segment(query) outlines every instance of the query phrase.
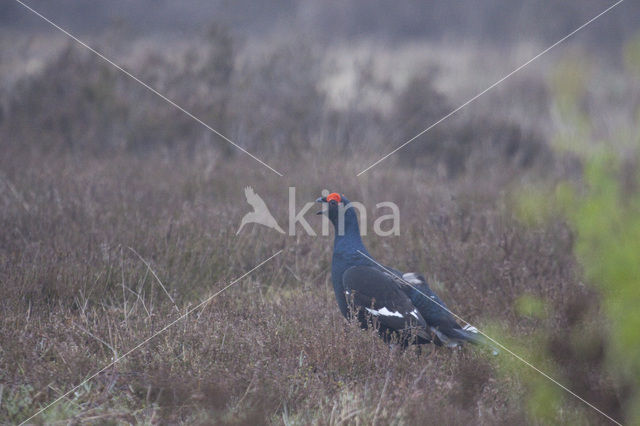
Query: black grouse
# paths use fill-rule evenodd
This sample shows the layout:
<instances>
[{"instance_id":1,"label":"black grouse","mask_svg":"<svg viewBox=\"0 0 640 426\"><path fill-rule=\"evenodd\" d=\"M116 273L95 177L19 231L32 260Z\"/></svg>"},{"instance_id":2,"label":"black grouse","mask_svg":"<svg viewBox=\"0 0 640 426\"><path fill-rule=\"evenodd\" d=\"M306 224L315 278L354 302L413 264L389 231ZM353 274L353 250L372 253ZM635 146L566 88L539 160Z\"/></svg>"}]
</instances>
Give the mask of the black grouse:
<instances>
[{"instance_id":1,"label":"black grouse","mask_svg":"<svg viewBox=\"0 0 640 426\"><path fill-rule=\"evenodd\" d=\"M355 210L344 196L333 192L325 197L320 197L316 201L323 204L323 209L317 214L326 214L334 226L335 233L332 263L332 278L335 295L341 312L344 316L357 318L364 329L371 324L377 326L381 335L388 341L395 335L402 344L415 343L427 343L432 341L430 331L434 334L433 340L435 344L453 347L463 342L480 343L485 342L475 328L469 326L461 327L456 321L446 306L429 287L423 276L413 273L403 273L395 269L386 267L375 261L362 243L358 222Z\"/></svg>"}]
</instances>

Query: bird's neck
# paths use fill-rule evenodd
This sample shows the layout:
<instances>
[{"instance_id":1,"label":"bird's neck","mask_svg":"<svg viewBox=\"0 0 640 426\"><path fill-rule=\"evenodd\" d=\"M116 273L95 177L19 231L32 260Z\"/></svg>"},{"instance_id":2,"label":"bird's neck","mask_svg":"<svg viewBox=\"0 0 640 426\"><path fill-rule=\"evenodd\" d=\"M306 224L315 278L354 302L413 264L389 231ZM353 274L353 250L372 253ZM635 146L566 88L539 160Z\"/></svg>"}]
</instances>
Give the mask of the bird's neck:
<instances>
[{"instance_id":1,"label":"bird's neck","mask_svg":"<svg viewBox=\"0 0 640 426\"><path fill-rule=\"evenodd\" d=\"M340 229L339 223L334 222L334 229L335 233L334 242L334 254L351 254L356 253L359 251L369 255L362 241L359 228L357 217L353 211L348 211L345 213L344 224L344 230Z\"/></svg>"},{"instance_id":2,"label":"bird's neck","mask_svg":"<svg viewBox=\"0 0 640 426\"><path fill-rule=\"evenodd\" d=\"M349 267L357 265L370 264L370 260L366 256L370 256L362 241L359 228L357 217L353 211L348 211L345 213L343 233L339 228L339 223L332 220L334 227L334 248L332 262L332 278L335 295L340 309L343 315L347 318L348 312L348 308L344 293L344 289L342 279L344 273Z\"/></svg>"}]
</instances>

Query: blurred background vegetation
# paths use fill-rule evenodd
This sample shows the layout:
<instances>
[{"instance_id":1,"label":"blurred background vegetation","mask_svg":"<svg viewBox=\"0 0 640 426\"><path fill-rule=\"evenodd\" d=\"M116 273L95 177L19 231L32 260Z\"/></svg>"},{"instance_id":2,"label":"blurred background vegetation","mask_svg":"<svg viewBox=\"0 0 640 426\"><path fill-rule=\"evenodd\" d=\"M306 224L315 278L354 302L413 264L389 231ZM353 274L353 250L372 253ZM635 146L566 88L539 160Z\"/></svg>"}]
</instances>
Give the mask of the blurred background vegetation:
<instances>
[{"instance_id":1,"label":"blurred background vegetation","mask_svg":"<svg viewBox=\"0 0 640 426\"><path fill-rule=\"evenodd\" d=\"M289 424L414 423L530 424L571 423L609 424L606 419L506 353L494 358L474 349L392 351L375 336L345 325L335 305L329 280L330 240L303 234L288 238L256 226L234 235L246 210L243 187L253 186L285 227L290 184L297 187L298 205L316 198L322 189L338 190L372 208L380 201L395 201L401 208L401 236L365 239L375 257L403 269L423 271L451 308L621 423L640 423L640 258L640 64L639 5L626 2L362 176L357 173L610 5L602 2L456 1L390 3L353 0L339 2L283 1L114 1L110 2L34 1L30 4L286 175L279 177L68 39L16 3L4 2L0 7L0 423L18 423L177 316L175 307L151 272L155 272L182 312L282 248L283 254L221 295L205 309L91 381L37 419L42 422L284 423Z\"/></svg>"},{"instance_id":2,"label":"blurred background vegetation","mask_svg":"<svg viewBox=\"0 0 640 426\"><path fill-rule=\"evenodd\" d=\"M552 146L561 155L576 158L582 168L581 179L562 179L547 187L541 186L534 191L526 191L520 195L521 217L526 221L548 217L553 214L561 214L575 233L574 252L582 268L585 281L594 291L593 300L585 301L575 328L563 333L563 350L555 349L554 342L547 340L541 347L549 347L547 357L559 364L575 363L577 358L592 358L601 368L609 371L624 398L628 400L626 417L631 424L640 423L640 394L638 390L640 382L640 335L638 331L640 320L637 304L640 299L640 173L640 108L632 112L637 118L603 138L596 133L588 116L582 107L589 88L589 68L583 61L567 60L558 66L553 76L554 104L558 120L565 126L552 140ZM556 386L538 377L531 377L531 383L535 389L531 407L533 418L552 419L559 408L558 401L563 396ZM636 36L623 49L625 70L632 79L640 79L640 37ZM589 308L600 304L597 309Z\"/></svg>"}]
</instances>

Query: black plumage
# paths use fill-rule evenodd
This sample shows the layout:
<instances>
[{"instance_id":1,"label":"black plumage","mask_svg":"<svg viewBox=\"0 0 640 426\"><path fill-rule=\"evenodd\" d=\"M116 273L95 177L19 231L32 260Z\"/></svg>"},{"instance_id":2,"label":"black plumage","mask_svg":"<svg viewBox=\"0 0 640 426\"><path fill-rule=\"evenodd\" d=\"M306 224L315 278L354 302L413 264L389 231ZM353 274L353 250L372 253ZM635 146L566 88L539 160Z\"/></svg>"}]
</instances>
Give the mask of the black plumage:
<instances>
[{"instance_id":1,"label":"black plumage","mask_svg":"<svg viewBox=\"0 0 640 426\"><path fill-rule=\"evenodd\" d=\"M332 278L335 295L342 314L346 317L357 317L363 328L375 323L385 339L395 333L404 343L427 343L432 340L430 333L434 334L433 342L440 345L456 346L462 342L485 343L484 338L471 326L461 327L444 303L431 289L422 275L411 273L403 273L395 269L383 266L373 259L362 242L356 213L349 205L349 201L342 195L334 193L316 200L324 204L322 212L327 215L335 228L334 250L332 261Z\"/></svg>"},{"instance_id":2,"label":"black plumage","mask_svg":"<svg viewBox=\"0 0 640 426\"><path fill-rule=\"evenodd\" d=\"M401 342L412 342L419 341L425 343L431 340L426 331L427 324L410 299L393 277L378 268L368 266L358 265L348 268L344 273L342 279L345 297L349 305L356 308L355 314L362 325L366 327L371 322L379 327L379 331L385 338L390 339L394 331Z\"/></svg>"},{"instance_id":3,"label":"black plumage","mask_svg":"<svg viewBox=\"0 0 640 426\"><path fill-rule=\"evenodd\" d=\"M404 286L404 290L409 297L413 304L423 316L429 327L436 337L433 341L437 344L444 344L450 346L457 346L460 342L468 341L475 344L484 343L484 339L477 332L474 328L468 326L464 328L459 325L443 301L431 290L423 276L413 273L404 273L402 279L410 285Z\"/></svg>"}]
</instances>

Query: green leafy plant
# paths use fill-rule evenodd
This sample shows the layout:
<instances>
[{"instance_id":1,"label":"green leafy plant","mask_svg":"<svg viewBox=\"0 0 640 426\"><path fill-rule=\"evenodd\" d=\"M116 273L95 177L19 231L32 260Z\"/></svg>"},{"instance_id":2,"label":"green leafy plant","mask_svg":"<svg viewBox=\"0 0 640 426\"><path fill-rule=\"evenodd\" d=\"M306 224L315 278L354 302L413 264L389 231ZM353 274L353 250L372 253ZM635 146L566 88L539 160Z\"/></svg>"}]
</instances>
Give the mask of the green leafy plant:
<instances>
[{"instance_id":1,"label":"green leafy plant","mask_svg":"<svg viewBox=\"0 0 640 426\"><path fill-rule=\"evenodd\" d=\"M594 327L605 327L604 336L596 339L596 345L602 345L605 359L604 366L614 383L626 422L637 424L640 420L640 319L640 190L640 149L639 128L623 130L605 140L594 137L595 132L587 114L581 107L589 81L584 64L576 62L567 62L558 67L551 84L555 98L555 112L560 131L553 140L558 155L570 157L581 165L580 177L571 176L560 180L545 189L538 188L520 193L518 207L525 222L531 223L561 214L574 234L573 251L581 267L585 280L599 300L600 307L595 312L599 319L596 325L588 324L585 318L570 332L568 345L574 349L585 345ZM551 395L552 383L533 378L527 380L530 386L530 415L539 420L548 420L548 413L555 410L553 404L545 402ZM626 48L625 57L631 71L636 58L640 56L640 44L636 39ZM517 309L521 312L535 312L536 301L528 297L518 301ZM549 343L542 348L548 358L553 358ZM539 410L540 406L546 406L547 410Z\"/></svg>"}]
</instances>

